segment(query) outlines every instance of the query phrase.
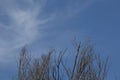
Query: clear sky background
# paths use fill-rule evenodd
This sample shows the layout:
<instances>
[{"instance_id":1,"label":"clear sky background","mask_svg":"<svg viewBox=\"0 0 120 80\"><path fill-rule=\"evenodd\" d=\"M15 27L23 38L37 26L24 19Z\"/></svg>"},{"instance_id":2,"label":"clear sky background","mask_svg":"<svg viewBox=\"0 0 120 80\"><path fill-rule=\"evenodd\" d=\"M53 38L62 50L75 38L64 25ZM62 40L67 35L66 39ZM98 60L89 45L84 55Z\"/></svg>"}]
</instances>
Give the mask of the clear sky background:
<instances>
[{"instance_id":1,"label":"clear sky background","mask_svg":"<svg viewBox=\"0 0 120 80\"><path fill-rule=\"evenodd\" d=\"M0 0L0 80L10 80L15 77L17 70L16 72L17 64L17 58L18 54L23 46L27 46L33 55L41 55L39 54L44 53L50 48L52 48L63 49L72 45L71 41L76 37L78 40L83 41L87 39L88 38L90 38L92 43L93 43L96 51L101 54L102 58L103 57L109 56L110 58L109 63L110 61L110 67L108 75L108 80L114 80L116 76L118 80L120 79L120 29L120 0Z\"/></svg>"}]
</instances>

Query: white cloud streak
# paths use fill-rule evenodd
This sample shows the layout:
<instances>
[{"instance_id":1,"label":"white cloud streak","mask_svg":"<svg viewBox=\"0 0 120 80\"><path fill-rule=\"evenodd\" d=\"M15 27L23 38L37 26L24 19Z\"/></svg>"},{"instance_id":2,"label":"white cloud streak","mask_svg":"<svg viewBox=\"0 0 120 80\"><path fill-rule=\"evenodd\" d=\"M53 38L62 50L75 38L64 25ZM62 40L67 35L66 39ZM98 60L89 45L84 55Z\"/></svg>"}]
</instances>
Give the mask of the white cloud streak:
<instances>
[{"instance_id":1,"label":"white cloud streak","mask_svg":"<svg viewBox=\"0 0 120 80\"><path fill-rule=\"evenodd\" d=\"M44 27L39 25L43 24L46 24L50 19L49 17L43 20L43 19L38 18L41 11L42 11L42 7L43 5L42 6L37 4L37 3L34 2L34 0L28 0L24 1L31 7L26 6L26 5L23 6L29 7L27 8L25 9L18 6L17 7L18 3L14 0L10 0L12 1L6 0L2 0L4 1L0 1L5 4L1 6L0 7L3 8L4 15L6 15L10 20L9 22L1 23L0 21L0 57L5 57L6 53L9 54L7 53L18 48L22 47L27 44L29 44L36 40L36 39L41 37L41 34L39 30L40 27ZM41 4L46 4L45 3L44 0ZM10 23L8 25L4 24L6 23ZM42 16L41 14L40 16Z\"/></svg>"},{"instance_id":2,"label":"white cloud streak","mask_svg":"<svg viewBox=\"0 0 120 80\"><path fill-rule=\"evenodd\" d=\"M67 5L64 9L59 11L59 8L58 10L54 12L55 18L54 20L59 22L58 23L62 21L65 21L71 18L72 18L77 15L78 16L79 16L86 10L90 7L92 7L90 6L96 2L98 1L96 0L73 0L74 1L72 3ZM73 1L71 0L69 0L71 1Z\"/></svg>"},{"instance_id":3,"label":"white cloud streak","mask_svg":"<svg viewBox=\"0 0 120 80\"><path fill-rule=\"evenodd\" d=\"M7 16L7 17L9 20L4 23L0 22L0 58L3 59L2 57L4 57L10 53L10 52L14 50L22 47L27 44L29 44L33 42L42 36L43 34L41 33L39 28L44 27L43 24L47 24L47 22L48 22L54 18L56 18L53 20L57 20L61 18L63 20L72 16L79 12L81 12L90 5L94 2L94 0L90 0L90 3L88 0L80 6L79 4L71 5L67 8L66 7L65 11L59 12L52 12L54 13L50 16L44 19L40 18L41 16L42 18L41 12L43 11L43 7L47 5L46 4L47 0L40 0L40 2L35 2L35 0L1 0L0 7L1 10L2 8L2 15L0 15L1 16ZM16 1L21 1L21 4L19 2ZM22 5L20 5L23 3L26 3ZM0 60L0 61L4 61L5 60ZM7 23L9 24L6 24Z\"/></svg>"}]
</instances>

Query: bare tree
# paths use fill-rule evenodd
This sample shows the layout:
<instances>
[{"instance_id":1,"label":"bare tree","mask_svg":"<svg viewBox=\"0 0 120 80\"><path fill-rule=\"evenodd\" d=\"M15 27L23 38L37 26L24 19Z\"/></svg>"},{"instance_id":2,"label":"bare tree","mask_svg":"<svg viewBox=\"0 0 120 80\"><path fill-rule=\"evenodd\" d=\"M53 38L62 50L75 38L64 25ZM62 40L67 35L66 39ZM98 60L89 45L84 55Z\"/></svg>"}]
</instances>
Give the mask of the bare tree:
<instances>
[{"instance_id":1,"label":"bare tree","mask_svg":"<svg viewBox=\"0 0 120 80\"><path fill-rule=\"evenodd\" d=\"M71 57L67 60L73 59L73 61L71 61L71 66L68 66L64 63L66 62L65 59L67 56L64 54L68 54L67 51L68 50L61 51L58 53L57 54L55 50L49 51L47 55L42 55L40 59L35 59L31 60L31 58L27 53L27 51L24 47L22 50L20 54L18 69L18 80L68 80L66 79L71 80L105 80L107 75L108 66L108 59L107 59L104 61L103 62L100 58L100 56L96 56L95 51L94 53L93 46L90 44L86 44L82 45L79 43L77 43L75 50L76 48L75 54L71 54L75 56L73 57ZM69 68L70 67L72 68Z\"/></svg>"}]
</instances>

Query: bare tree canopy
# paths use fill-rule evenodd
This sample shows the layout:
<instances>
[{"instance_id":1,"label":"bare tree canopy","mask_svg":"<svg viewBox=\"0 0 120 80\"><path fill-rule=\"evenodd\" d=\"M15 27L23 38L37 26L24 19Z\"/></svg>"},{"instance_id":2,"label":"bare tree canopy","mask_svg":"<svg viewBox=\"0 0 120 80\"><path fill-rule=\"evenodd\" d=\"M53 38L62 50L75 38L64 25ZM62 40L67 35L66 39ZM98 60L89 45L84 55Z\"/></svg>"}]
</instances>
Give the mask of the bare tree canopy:
<instances>
[{"instance_id":1,"label":"bare tree canopy","mask_svg":"<svg viewBox=\"0 0 120 80\"><path fill-rule=\"evenodd\" d=\"M27 51L24 47L22 50L19 57L18 74L18 80L105 80L107 75L106 76L108 68L107 63L108 65L108 59L107 59L104 61L103 62L100 58L100 56L96 56L95 51L94 53L93 47L90 43L82 45L78 43L76 45L75 52L76 53L70 54L75 56L71 57L65 56L68 55L67 50L60 51L59 53L55 53L57 52L54 50L49 51L47 55L42 55L40 59L31 59L31 58L27 53ZM68 60L68 62L72 64L67 65L67 63L66 58L70 58ZM72 62L71 60L72 58Z\"/></svg>"}]
</instances>

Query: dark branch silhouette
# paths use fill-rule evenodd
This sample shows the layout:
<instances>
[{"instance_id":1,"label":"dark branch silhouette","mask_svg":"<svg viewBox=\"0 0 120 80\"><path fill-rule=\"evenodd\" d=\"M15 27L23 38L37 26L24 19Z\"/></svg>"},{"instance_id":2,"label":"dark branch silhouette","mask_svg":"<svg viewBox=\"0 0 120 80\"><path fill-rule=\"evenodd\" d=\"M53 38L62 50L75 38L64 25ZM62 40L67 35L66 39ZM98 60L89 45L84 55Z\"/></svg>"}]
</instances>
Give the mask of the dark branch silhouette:
<instances>
[{"instance_id":1,"label":"dark branch silhouette","mask_svg":"<svg viewBox=\"0 0 120 80\"><path fill-rule=\"evenodd\" d=\"M107 59L104 61L103 62L100 58L100 56L96 56L96 55L91 44L88 44L82 45L78 43L76 46L76 50L75 55L74 54L70 54L75 56L73 57L69 57L69 61L71 58L75 60L71 61L71 67L70 69L69 66L64 63L68 62L64 59L68 56L66 56L67 53L68 55L67 50L62 51L57 54L56 52L55 54L55 50L49 51L47 55L42 55L40 59L33 59L31 62L31 58L28 53L27 55L27 51L24 47L22 50L20 54L18 69L18 80L105 80L107 75L108 66L108 59Z\"/></svg>"}]
</instances>

